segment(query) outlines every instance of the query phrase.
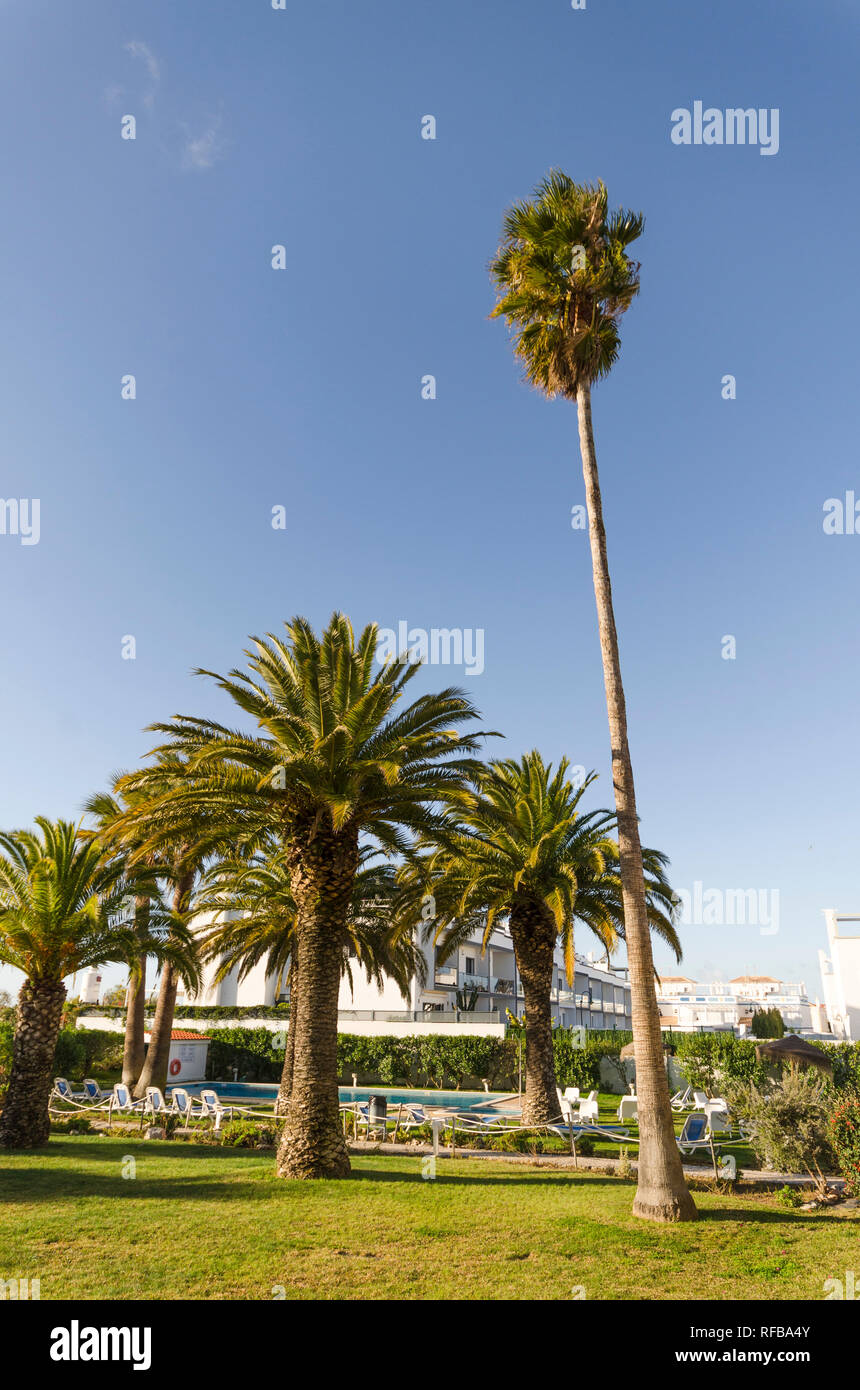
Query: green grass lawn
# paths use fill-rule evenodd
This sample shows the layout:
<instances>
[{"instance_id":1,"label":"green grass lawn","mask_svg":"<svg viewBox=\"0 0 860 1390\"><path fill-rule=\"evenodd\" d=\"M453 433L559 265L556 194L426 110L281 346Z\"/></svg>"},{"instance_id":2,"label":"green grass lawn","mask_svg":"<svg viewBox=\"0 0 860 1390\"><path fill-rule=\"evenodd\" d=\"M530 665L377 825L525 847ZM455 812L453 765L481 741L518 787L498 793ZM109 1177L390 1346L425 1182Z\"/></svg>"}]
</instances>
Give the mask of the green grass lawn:
<instances>
[{"instance_id":1,"label":"green grass lawn","mask_svg":"<svg viewBox=\"0 0 860 1390\"><path fill-rule=\"evenodd\" d=\"M353 1177L346 1181L299 1183L275 1178L272 1153L120 1138L54 1137L46 1149L28 1154L0 1153L0 1277L40 1277L42 1298L270 1299L279 1284L288 1298L519 1298L568 1299L579 1285L590 1299L821 1299L823 1280L856 1267L858 1217L786 1210L772 1197L695 1193L702 1220L676 1227L646 1225L631 1217L633 1184L599 1174L555 1172L497 1160L438 1160L436 1181L422 1180L422 1158L368 1154L353 1159ZM136 1162L136 1177L123 1178L130 1157Z\"/></svg>"}]
</instances>

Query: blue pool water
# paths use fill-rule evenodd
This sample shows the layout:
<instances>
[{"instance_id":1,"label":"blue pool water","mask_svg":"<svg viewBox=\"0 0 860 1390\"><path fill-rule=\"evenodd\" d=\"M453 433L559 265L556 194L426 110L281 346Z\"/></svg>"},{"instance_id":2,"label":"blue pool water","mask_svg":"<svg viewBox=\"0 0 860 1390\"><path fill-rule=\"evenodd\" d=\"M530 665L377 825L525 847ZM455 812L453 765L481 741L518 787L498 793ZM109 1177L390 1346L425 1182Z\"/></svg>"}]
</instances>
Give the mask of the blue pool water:
<instances>
[{"instance_id":1,"label":"blue pool water","mask_svg":"<svg viewBox=\"0 0 860 1390\"><path fill-rule=\"evenodd\" d=\"M478 1110L492 1105L508 1093L397 1089L381 1087L339 1087L340 1103L347 1104L353 1101L367 1102L372 1095L384 1096L390 1106L405 1103L456 1110ZM222 1101L236 1105L273 1105L278 1093L278 1084L223 1082L202 1082L184 1085L184 1089L192 1096L197 1096L203 1088L214 1089Z\"/></svg>"}]
</instances>

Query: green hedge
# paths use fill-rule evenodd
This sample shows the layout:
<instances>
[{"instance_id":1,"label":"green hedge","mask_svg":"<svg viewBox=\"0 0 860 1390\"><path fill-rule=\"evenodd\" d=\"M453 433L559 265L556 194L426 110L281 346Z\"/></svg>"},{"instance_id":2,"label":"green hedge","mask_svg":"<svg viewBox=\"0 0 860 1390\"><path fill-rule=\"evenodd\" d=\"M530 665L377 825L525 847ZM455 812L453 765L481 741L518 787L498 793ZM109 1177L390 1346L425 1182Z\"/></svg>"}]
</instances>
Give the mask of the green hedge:
<instances>
[{"instance_id":1,"label":"green hedge","mask_svg":"<svg viewBox=\"0 0 860 1390\"><path fill-rule=\"evenodd\" d=\"M283 1004L253 1006L201 1006L185 1005L177 1006L175 1010L175 1018L227 1019L240 1018L277 1019L289 1019L289 1004ZM76 1010L80 1017L95 1015L111 1018L125 1018L127 1009L123 1006L83 1005ZM147 1015L147 1027L151 1024L154 1015L152 1009Z\"/></svg>"},{"instance_id":2,"label":"green hedge","mask_svg":"<svg viewBox=\"0 0 860 1390\"><path fill-rule=\"evenodd\" d=\"M518 1082L518 1039L513 1034L506 1037L429 1035L403 1037L338 1034L338 1071L341 1084L350 1085L354 1073L362 1085L403 1086L449 1089L480 1089L485 1078L491 1090L516 1091ZM274 1032L266 1028L251 1029L211 1029L207 1073L211 1079L231 1080L236 1070L240 1080L274 1082L280 1079L285 1051L273 1047ZM627 1035L595 1035L588 1038L585 1048L576 1048L573 1030L557 1029L553 1036L557 1078L560 1086L579 1085L581 1089L598 1088L600 1057L620 1051Z\"/></svg>"}]
</instances>

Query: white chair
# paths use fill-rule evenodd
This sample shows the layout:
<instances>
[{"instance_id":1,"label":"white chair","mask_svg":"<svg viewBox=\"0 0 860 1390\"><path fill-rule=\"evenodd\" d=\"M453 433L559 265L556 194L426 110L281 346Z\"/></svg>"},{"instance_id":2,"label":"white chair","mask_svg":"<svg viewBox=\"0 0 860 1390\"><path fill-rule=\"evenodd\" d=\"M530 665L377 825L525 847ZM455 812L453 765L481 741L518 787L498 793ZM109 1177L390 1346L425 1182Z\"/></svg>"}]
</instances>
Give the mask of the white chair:
<instances>
[{"instance_id":1,"label":"white chair","mask_svg":"<svg viewBox=\"0 0 860 1390\"><path fill-rule=\"evenodd\" d=\"M581 1097L580 1088L578 1087L567 1087L564 1091L564 1098L572 1104L578 1103Z\"/></svg>"},{"instance_id":2,"label":"white chair","mask_svg":"<svg viewBox=\"0 0 860 1390\"><path fill-rule=\"evenodd\" d=\"M677 1138L677 1144L682 1154L691 1153L703 1146L709 1146L709 1142L706 1132L708 1125L707 1116L703 1113L694 1113L687 1116L680 1134Z\"/></svg>"},{"instance_id":3,"label":"white chair","mask_svg":"<svg viewBox=\"0 0 860 1390\"><path fill-rule=\"evenodd\" d=\"M136 1100L132 1098L129 1087L123 1083L115 1083L109 1104L111 1110L117 1110L121 1113L138 1113L145 1108L145 1102L141 1100Z\"/></svg>"},{"instance_id":4,"label":"white chair","mask_svg":"<svg viewBox=\"0 0 860 1390\"><path fill-rule=\"evenodd\" d=\"M111 1097L111 1093L104 1092L96 1080L92 1078L84 1078L82 1082L86 1099L95 1103L102 1102L108 1102Z\"/></svg>"},{"instance_id":5,"label":"white chair","mask_svg":"<svg viewBox=\"0 0 860 1390\"><path fill-rule=\"evenodd\" d=\"M194 1117L193 1101L186 1090L182 1088L174 1087L171 1093L171 1102L170 1113L179 1115L186 1123Z\"/></svg>"},{"instance_id":6,"label":"white chair","mask_svg":"<svg viewBox=\"0 0 860 1390\"><path fill-rule=\"evenodd\" d=\"M638 1117L638 1101L636 1096L624 1096L621 1100L617 1110L617 1118L621 1121L637 1121Z\"/></svg>"},{"instance_id":7,"label":"white chair","mask_svg":"<svg viewBox=\"0 0 860 1390\"><path fill-rule=\"evenodd\" d=\"M61 1099L65 1101L79 1101L86 1098L84 1093L77 1093L73 1092L71 1085L65 1078L59 1077L54 1078L54 1093Z\"/></svg>"},{"instance_id":8,"label":"white chair","mask_svg":"<svg viewBox=\"0 0 860 1390\"><path fill-rule=\"evenodd\" d=\"M697 1111L706 1109L709 1099L705 1092L698 1090L694 1090L692 1097L692 1109Z\"/></svg>"},{"instance_id":9,"label":"white chair","mask_svg":"<svg viewBox=\"0 0 860 1390\"><path fill-rule=\"evenodd\" d=\"M692 1088L690 1085L678 1091L671 1097L670 1102L672 1109L676 1111L682 1111L687 1108L692 1096Z\"/></svg>"},{"instance_id":10,"label":"white chair","mask_svg":"<svg viewBox=\"0 0 860 1390\"><path fill-rule=\"evenodd\" d=\"M597 1092L592 1090L587 1098L580 1100L576 1116L577 1121L581 1123L588 1121L597 1121L599 1117L599 1106L597 1098Z\"/></svg>"},{"instance_id":11,"label":"white chair","mask_svg":"<svg viewBox=\"0 0 860 1390\"><path fill-rule=\"evenodd\" d=\"M163 1095L160 1089L156 1087L147 1087L144 1108L154 1116L165 1116L172 1113L171 1108L167 1106Z\"/></svg>"},{"instance_id":12,"label":"white chair","mask_svg":"<svg viewBox=\"0 0 860 1390\"><path fill-rule=\"evenodd\" d=\"M711 1100L705 1110L708 1131L712 1136L721 1135L732 1135L732 1128L724 1101L719 1103Z\"/></svg>"},{"instance_id":13,"label":"white chair","mask_svg":"<svg viewBox=\"0 0 860 1390\"><path fill-rule=\"evenodd\" d=\"M203 1117L211 1117L215 1122L215 1130L219 1129L224 1118L232 1119L233 1112L232 1107L225 1107L221 1102L216 1092L211 1089L205 1089L200 1092L199 1100L201 1108L200 1113Z\"/></svg>"}]
</instances>

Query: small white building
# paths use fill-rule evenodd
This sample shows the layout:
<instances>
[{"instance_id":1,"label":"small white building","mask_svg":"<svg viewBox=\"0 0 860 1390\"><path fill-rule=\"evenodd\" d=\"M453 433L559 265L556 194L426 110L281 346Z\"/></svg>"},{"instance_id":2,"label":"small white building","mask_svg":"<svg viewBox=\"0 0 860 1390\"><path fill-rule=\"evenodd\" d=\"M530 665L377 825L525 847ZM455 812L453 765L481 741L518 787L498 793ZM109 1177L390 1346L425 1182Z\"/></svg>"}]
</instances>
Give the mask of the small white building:
<instances>
[{"instance_id":1,"label":"small white building","mask_svg":"<svg viewBox=\"0 0 860 1390\"><path fill-rule=\"evenodd\" d=\"M825 1006L831 1031L839 1040L860 1041L860 915L839 913L830 909L824 911L828 940L828 950L819 950L819 958Z\"/></svg>"},{"instance_id":2,"label":"small white building","mask_svg":"<svg viewBox=\"0 0 860 1390\"><path fill-rule=\"evenodd\" d=\"M775 1008L781 1013L787 1032L802 1034L826 1031L819 1028L820 1014L815 1014L803 983L785 982L766 976L743 975L726 982L698 982L682 976L665 976L658 982L658 1002L663 1030L683 1032L708 1031L731 1031L742 1037L749 1031L755 1010Z\"/></svg>"}]
</instances>

